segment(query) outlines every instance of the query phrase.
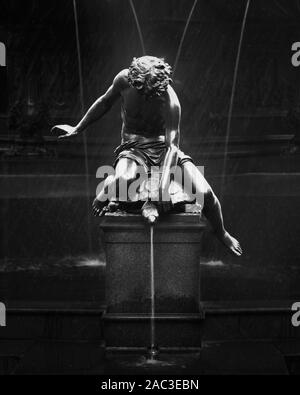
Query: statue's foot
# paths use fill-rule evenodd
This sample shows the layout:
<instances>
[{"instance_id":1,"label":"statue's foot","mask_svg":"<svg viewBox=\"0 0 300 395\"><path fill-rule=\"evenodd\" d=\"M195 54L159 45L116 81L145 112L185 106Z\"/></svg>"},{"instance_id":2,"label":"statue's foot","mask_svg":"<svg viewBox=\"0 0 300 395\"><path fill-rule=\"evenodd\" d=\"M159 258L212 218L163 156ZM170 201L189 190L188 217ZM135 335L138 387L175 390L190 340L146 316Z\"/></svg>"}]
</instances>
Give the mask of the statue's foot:
<instances>
[{"instance_id":1,"label":"statue's foot","mask_svg":"<svg viewBox=\"0 0 300 395\"><path fill-rule=\"evenodd\" d=\"M119 203L116 201L111 201L108 205L107 207L109 212L112 213L116 212L119 208Z\"/></svg>"},{"instance_id":2,"label":"statue's foot","mask_svg":"<svg viewBox=\"0 0 300 395\"><path fill-rule=\"evenodd\" d=\"M101 215L105 214L105 210L103 210L107 207L108 201L100 201L96 198L97 199L94 199L92 206L94 216L103 216Z\"/></svg>"},{"instance_id":3,"label":"statue's foot","mask_svg":"<svg viewBox=\"0 0 300 395\"><path fill-rule=\"evenodd\" d=\"M224 245L231 250L231 252L237 256L241 256L243 252L239 242L226 231L219 237L219 238Z\"/></svg>"}]
</instances>

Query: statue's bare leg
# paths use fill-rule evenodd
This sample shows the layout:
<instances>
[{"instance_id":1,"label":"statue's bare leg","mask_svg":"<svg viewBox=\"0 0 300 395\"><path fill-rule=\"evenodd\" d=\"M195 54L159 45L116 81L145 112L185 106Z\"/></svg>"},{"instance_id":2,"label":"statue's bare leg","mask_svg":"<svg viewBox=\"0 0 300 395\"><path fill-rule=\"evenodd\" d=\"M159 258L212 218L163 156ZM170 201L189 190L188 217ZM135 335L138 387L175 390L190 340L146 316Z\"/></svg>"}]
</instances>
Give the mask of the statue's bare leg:
<instances>
[{"instance_id":1,"label":"statue's bare leg","mask_svg":"<svg viewBox=\"0 0 300 395\"><path fill-rule=\"evenodd\" d=\"M108 203L112 198L118 197L119 200L127 200L127 195L128 187L132 181L136 179L138 171L138 166L136 162L130 159L125 158L121 158L118 162L116 167L114 176L109 176L105 181L103 189L99 193L94 201L93 206L93 210L96 215L100 215L103 209Z\"/></svg>"},{"instance_id":2,"label":"statue's bare leg","mask_svg":"<svg viewBox=\"0 0 300 395\"><path fill-rule=\"evenodd\" d=\"M222 243L224 243L234 254L238 256L242 255L242 249L238 241L227 232L224 226L222 211L220 203L213 191L211 187L202 174L192 162L187 162L183 164L184 184L187 185L192 185L197 196L203 196L202 200L199 199L198 203L203 204L203 200L204 199L203 212L206 217L209 221L216 235Z\"/></svg>"}]
</instances>

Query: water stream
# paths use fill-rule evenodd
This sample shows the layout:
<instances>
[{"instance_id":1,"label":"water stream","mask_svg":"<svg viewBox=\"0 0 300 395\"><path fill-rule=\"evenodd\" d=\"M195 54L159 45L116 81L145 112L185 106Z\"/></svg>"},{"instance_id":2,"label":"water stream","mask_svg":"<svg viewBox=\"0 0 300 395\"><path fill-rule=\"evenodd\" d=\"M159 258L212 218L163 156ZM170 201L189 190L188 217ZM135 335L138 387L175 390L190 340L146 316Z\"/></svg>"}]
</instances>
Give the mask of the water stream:
<instances>
[{"instance_id":1,"label":"water stream","mask_svg":"<svg viewBox=\"0 0 300 395\"><path fill-rule=\"evenodd\" d=\"M183 31L177 52L173 67L173 76L175 76L175 74L177 67L178 63L181 53L184 40L193 14L198 1L199 0L194 0L194 2L192 6L186 22L185 27Z\"/></svg>"},{"instance_id":2,"label":"water stream","mask_svg":"<svg viewBox=\"0 0 300 395\"><path fill-rule=\"evenodd\" d=\"M143 37L141 29L138 18L135 7L133 1L134 0L129 0L130 4L130 6L132 10L134 17L138 33L142 49L143 56L144 55L146 55L146 51Z\"/></svg>"},{"instance_id":3,"label":"water stream","mask_svg":"<svg viewBox=\"0 0 300 395\"><path fill-rule=\"evenodd\" d=\"M89 252L92 253L92 241L91 234L92 230L91 223L91 219L90 215L91 211L90 192L89 171L88 156L87 139L85 133L82 134L84 151L85 174L86 196L87 221L87 232ZM77 11L77 7L76 0L73 0L74 21L75 25L76 39L77 50L78 66L79 85L80 93L81 117L84 117L85 107L84 103L83 82L82 64L81 55L81 50L79 34L78 16Z\"/></svg>"},{"instance_id":4,"label":"water stream","mask_svg":"<svg viewBox=\"0 0 300 395\"><path fill-rule=\"evenodd\" d=\"M150 227L150 262L151 280L150 278L151 285L150 283L151 291L151 325L150 340L151 338L150 347L150 358L154 360L156 347L155 328L155 282L154 261L154 228L152 224Z\"/></svg>"},{"instance_id":5,"label":"water stream","mask_svg":"<svg viewBox=\"0 0 300 395\"><path fill-rule=\"evenodd\" d=\"M225 140L224 154L224 158L222 171L221 184L221 190L220 197L222 201L224 192L224 188L226 173L229 140L231 131L231 125L233 109L237 82L238 73L240 61L241 52L245 29L247 17L251 0L247 0L241 29L238 47L233 78L233 81L231 94L229 107L227 124Z\"/></svg>"}]
</instances>

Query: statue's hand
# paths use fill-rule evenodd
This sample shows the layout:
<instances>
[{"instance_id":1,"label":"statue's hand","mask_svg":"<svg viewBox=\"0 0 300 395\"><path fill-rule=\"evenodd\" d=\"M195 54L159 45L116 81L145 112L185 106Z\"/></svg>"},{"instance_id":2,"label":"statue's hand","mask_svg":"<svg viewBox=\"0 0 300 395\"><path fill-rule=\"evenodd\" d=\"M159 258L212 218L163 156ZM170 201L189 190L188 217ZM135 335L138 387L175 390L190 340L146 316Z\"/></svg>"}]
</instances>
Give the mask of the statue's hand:
<instances>
[{"instance_id":1,"label":"statue's hand","mask_svg":"<svg viewBox=\"0 0 300 395\"><path fill-rule=\"evenodd\" d=\"M67 138L76 136L78 133L78 131L76 127L73 127L69 125L55 125L50 131L60 139L63 138Z\"/></svg>"}]
</instances>

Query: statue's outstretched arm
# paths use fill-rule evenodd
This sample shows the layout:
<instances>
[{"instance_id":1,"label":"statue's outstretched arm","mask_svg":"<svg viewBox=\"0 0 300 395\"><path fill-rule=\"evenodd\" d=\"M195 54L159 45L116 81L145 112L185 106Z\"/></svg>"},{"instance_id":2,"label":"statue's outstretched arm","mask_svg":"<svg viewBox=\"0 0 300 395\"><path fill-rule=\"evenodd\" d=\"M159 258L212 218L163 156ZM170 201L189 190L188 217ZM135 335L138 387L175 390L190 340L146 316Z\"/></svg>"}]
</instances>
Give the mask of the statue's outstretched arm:
<instances>
[{"instance_id":1,"label":"statue's outstretched arm","mask_svg":"<svg viewBox=\"0 0 300 395\"><path fill-rule=\"evenodd\" d=\"M123 70L116 76L112 84L108 89L105 94L98 98L90 108L81 120L76 126L64 125L57 125L52 128L52 132L58 134L60 138L71 137L76 135L82 132L89 126L93 123L101 118L104 114L108 112L113 105L121 96L121 92L124 88L124 84L127 79L128 78L124 79L126 71L127 70Z\"/></svg>"}]
</instances>

